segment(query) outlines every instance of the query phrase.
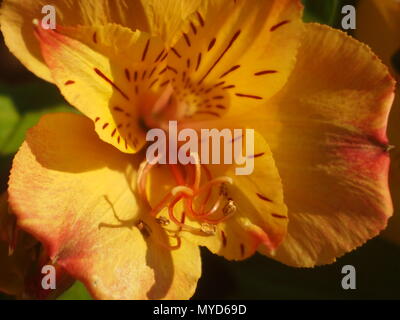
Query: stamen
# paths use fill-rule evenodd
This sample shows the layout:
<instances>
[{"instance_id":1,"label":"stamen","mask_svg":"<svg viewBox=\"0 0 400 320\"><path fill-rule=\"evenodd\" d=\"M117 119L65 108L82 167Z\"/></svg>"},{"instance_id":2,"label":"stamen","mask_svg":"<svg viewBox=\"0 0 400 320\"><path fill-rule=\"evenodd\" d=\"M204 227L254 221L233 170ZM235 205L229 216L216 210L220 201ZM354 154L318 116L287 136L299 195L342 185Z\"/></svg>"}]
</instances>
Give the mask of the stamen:
<instances>
[{"instance_id":1,"label":"stamen","mask_svg":"<svg viewBox=\"0 0 400 320\"><path fill-rule=\"evenodd\" d=\"M228 198L228 194L226 188L226 184L233 184L233 178L226 176L221 176L213 179L211 172L205 165L201 165L199 156L196 152L189 155L194 159L194 163L184 167L186 170L182 173L182 166L175 164L170 164L169 167L176 183L157 205L151 209L150 215L154 217L156 222L163 227L169 226L171 222L179 229L171 230L165 228L165 231L169 233L168 237L175 236L178 240L177 246L163 245L170 249L175 248L180 246L180 239L178 235L181 232L188 232L196 234L209 236L217 234L217 224L230 218L236 211L236 206L232 199ZM137 182L138 190L140 197L146 200L150 206L149 199L147 199L146 190L147 176L150 170L156 165L157 161L150 162L145 161L141 163L138 171ZM184 208L183 214L189 217L193 223L197 222L199 227L190 225L179 219L175 216L176 212L175 207L181 200ZM220 187L219 196L212 205L208 206L212 193L213 187ZM156 216L165 208L168 210L168 218ZM201 199L201 204L195 210L193 206L196 199ZM203 168L206 178L205 182L201 187L202 179L202 170ZM222 212L218 217L210 218L219 212ZM226 198L228 201L225 205L223 204ZM211 208L206 211L206 207Z\"/></svg>"},{"instance_id":2,"label":"stamen","mask_svg":"<svg viewBox=\"0 0 400 320\"><path fill-rule=\"evenodd\" d=\"M184 186L176 186L178 187L174 187L171 191L171 193L174 197L175 196L180 193L182 193L189 196L193 196L194 193L193 190L188 187Z\"/></svg>"},{"instance_id":3,"label":"stamen","mask_svg":"<svg viewBox=\"0 0 400 320\"><path fill-rule=\"evenodd\" d=\"M199 188L201 180L201 167L199 155L196 153L191 153L190 155L195 161L195 178L193 186L193 190L196 192Z\"/></svg>"},{"instance_id":4,"label":"stamen","mask_svg":"<svg viewBox=\"0 0 400 320\"><path fill-rule=\"evenodd\" d=\"M194 195L198 195L206 191L215 185L222 184L226 183L233 184L233 179L230 177L226 176L223 176L213 179L199 189L197 193Z\"/></svg>"},{"instance_id":5,"label":"stamen","mask_svg":"<svg viewBox=\"0 0 400 320\"><path fill-rule=\"evenodd\" d=\"M156 222L163 226L166 226L170 224L170 220L166 219L168 218L162 217L158 217L160 218L156 218Z\"/></svg>"},{"instance_id":6,"label":"stamen","mask_svg":"<svg viewBox=\"0 0 400 320\"><path fill-rule=\"evenodd\" d=\"M201 231L208 235L215 235L216 233L216 227L217 226L206 223L202 223L201 226Z\"/></svg>"},{"instance_id":7,"label":"stamen","mask_svg":"<svg viewBox=\"0 0 400 320\"><path fill-rule=\"evenodd\" d=\"M158 156L155 160L154 158L153 164L152 164L146 160L141 163L138 170L137 179L137 184L139 196L148 203L149 203L147 197L145 188L146 186L147 179L147 175L152 167L154 167L157 163L160 156Z\"/></svg>"}]
</instances>

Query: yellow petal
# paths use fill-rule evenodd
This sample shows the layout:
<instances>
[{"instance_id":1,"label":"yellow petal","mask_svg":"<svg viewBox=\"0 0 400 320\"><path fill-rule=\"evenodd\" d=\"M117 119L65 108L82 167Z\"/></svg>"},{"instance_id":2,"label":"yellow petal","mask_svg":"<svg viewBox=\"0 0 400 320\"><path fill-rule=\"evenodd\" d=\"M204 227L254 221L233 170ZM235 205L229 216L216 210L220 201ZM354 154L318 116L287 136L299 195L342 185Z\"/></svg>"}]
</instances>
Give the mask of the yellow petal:
<instances>
[{"instance_id":1,"label":"yellow petal","mask_svg":"<svg viewBox=\"0 0 400 320\"><path fill-rule=\"evenodd\" d=\"M189 18L187 26L181 31L181 38L170 50L167 63L178 72L172 75L174 86L179 99L189 105L194 106L186 112L185 117L196 120L207 118L219 117L232 107L231 113L247 109L257 104L262 103L275 94L284 84L293 67L301 33L303 29L301 20L302 8L298 0L276 0L272 1L260 0L243 0L233 1L229 0L219 1L212 0L204 2L200 8Z\"/></svg>"},{"instance_id":2,"label":"yellow petal","mask_svg":"<svg viewBox=\"0 0 400 320\"><path fill-rule=\"evenodd\" d=\"M178 0L141 0L144 11L147 17L149 28L149 32L162 38L167 46L168 46L176 42L177 38L181 36L178 31L181 30L188 17L195 12L203 0L184 0L186 1Z\"/></svg>"},{"instance_id":3,"label":"yellow petal","mask_svg":"<svg viewBox=\"0 0 400 320\"><path fill-rule=\"evenodd\" d=\"M163 73L165 62L159 62L163 57L164 50L161 40L139 31L133 32L117 25L110 24L100 27L86 27L62 28L63 34L57 32L44 30L38 27L38 37L41 44L43 55L52 73L52 77L66 99L74 106L94 121L96 130L101 139L113 145L123 152L134 153L141 149L145 142L145 133L139 121L139 117L149 109L148 105L156 98L159 92L165 89L167 82L163 80L165 73Z\"/></svg>"},{"instance_id":4,"label":"yellow petal","mask_svg":"<svg viewBox=\"0 0 400 320\"><path fill-rule=\"evenodd\" d=\"M237 175L236 168L241 168L243 165L219 165L215 164L205 165L211 173L214 178L223 177L230 177L233 181L232 185L226 184L224 190L225 195L218 211L213 215L208 217L210 221L214 221L224 215L223 211L230 200L236 209L230 218L216 225L215 234L208 235L197 232L183 231L179 234L193 243L206 247L212 252L231 260L240 260L250 257L261 245L269 252L273 252L279 245L285 237L288 220L286 207L283 201L282 184L269 147L261 135L255 133L254 141L255 147L253 153L248 153L248 160L254 160L254 171L249 175ZM153 168L150 174L149 195L151 206L155 207L174 185L170 182L174 180L167 167L162 165L157 168ZM201 229L201 224L198 219L194 219L186 212L184 218L182 214L184 210L182 202L175 208L176 218L193 228ZM211 209L216 200L211 197L212 201L206 206L206 210ZM194 206L199 208L204 199L199 197ZM158 215L165 218L169 217L166 209ZM219 187L215 190L215 199L219 196L222 191ZM242 140L245 151L246 137L242 136ZM225 154L222 148L221 154Z\"/></svg>"},{"instance_id":5,"label":"yellow petal","mask_svg":"<svg viewBox=\"0 0 400 320\"><path fill-rule=\"evenodd\" d=\"M16 0L5 0L2 5L1 12L1 27L6 43L9 48L26 67L40 77L48 81L52 81L51 75L41 56L39 45L34 36L34 30L32 22L35 19L41 20L46 14L42 14L42 6L49 5L49 1L37 0L27 0L23 2ZM57 10L56 22L58 26L95 25L99 25L114 22L128 27L135 31L137 29L145 31L149 31L148 23L143 6L140 2L119 0L112 1L106 0L90 0L82 1L57 0L50 2Z\"/></svg>"},{"instance_id":6,"label":"yellow petal","mask_svg":"<svg viewBox=\"0 0 400 320\"><path fill-rule=\"evenodd\" d=\"M43 117L39 124L29 131L27 138L15 158L9 184L10 205L17 216L19 225L42 242L48 250L49 256L74 277L84 282L95 298L106 299L187 299L193 294L200 274L200 258L198 248L184 241L180 250L167 251L162 245L161 241L165 236L159 225L149 218L136 201L133 182L136 174L133 168L136 158L122 153L98 139L92 128L92 123L82 115L66 114L54 114Z\"/></svg>"},{"instance_id":7,"label":"yellow petal","mask_svg":"<svg viewBox=\"0 0 400 320\"><path fill-rule=\"evenodd\" d=\"M388 114L393 100L394 82L387 69L367 47L340 32L321 25L309 24L299 51L296 66L286 85L273 101L257 114L258 119L265 117L261 122L266 140L270 145L282 180L285 200L289 213L288 234L274 258L287 264L297 266L309 266L330 263L343 254L352 250L378 234L385 226L392 213L392 207L388 184L389 157L386 130ZM257 119L252 123L257 127Z\"/></svg>"}]
</instances>

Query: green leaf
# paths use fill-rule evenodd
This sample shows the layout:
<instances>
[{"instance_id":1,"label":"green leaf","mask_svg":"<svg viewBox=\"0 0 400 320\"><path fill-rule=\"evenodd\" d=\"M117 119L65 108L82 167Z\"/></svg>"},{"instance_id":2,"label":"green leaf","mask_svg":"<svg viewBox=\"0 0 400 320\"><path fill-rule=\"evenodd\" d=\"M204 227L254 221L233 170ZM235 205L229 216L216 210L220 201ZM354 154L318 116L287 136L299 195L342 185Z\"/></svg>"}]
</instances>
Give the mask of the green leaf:
<instances>
[{"instance_id":1,"label":"green leaf","mask_svg":"<svg viewBox=\"0 0 400 320\"><path fill-rule=\"evenodd\" d=\"M341 1L339 0L323 0L325 1L317 0L302 0L305 7L304 11L303 20L306 22L315 22L325 24L332 26L337 25L338 19L340 15Z\"/></svg>"},{"instance_id":2,"label":"green leaf","mask_svg":"<svg viewBox=\"0 0 400 320\"><path fill-rule=\"evenodd\" d=\"M86 288L81 282L77 281L76 281L73 286L72 286L57 299L60 300L92 300L92 298Z\"/></svg>"},{"instance_id":3,"label":"green leaf","mask_svg":"<svg viewBox=\"0 0 400 320\"><path fill-rule=\"evenodd\" d=\"M22 86L0 86L0 157L11 155L16 152L23 141L27 130L35 125L43 114L54 112L66 112L74 110L66 104L54 85L49 84L42 82L38 82Z\"/></svg>"},{"instance_id":4,"label":"green leaf","mask_svg":"<svg viewBox=\"0 0 400 320\"><path fill-rule=\"evenodd\" d=\"M0 152L8 139L12 133L13 129L17 124L20 118L20 116L15 107L10 97L0 94Z\"/></svg>"}]
</instances>

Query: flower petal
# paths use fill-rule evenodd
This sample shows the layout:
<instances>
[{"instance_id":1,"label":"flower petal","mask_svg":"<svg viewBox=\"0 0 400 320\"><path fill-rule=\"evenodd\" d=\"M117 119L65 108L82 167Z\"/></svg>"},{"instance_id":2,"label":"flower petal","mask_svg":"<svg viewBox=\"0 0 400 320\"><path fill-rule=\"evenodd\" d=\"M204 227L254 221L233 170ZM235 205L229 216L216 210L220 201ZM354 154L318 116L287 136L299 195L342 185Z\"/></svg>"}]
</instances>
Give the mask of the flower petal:
<instances>
[{"instance_id":1,"label":"flower petal","mask_svg":"<svg viewBox=\"0 0 400 320\"><path fill-rule=\"evenodd\" d=\"M145 143L145 133L140 123L139 119L165 87L163 68L165 62L158 62L164 50L161 40L139 31L133 32L128 29L115 25L110 24L100 27L86 27L62 28L62 33L44 30L38 27L38 37L41 43L43 55L52 73L53 79L63 94L70 103L92 119L96 125L96 131L102 140L108 142L123 152L136 153Z\"/></svg>"},{"instance_id":2,"label":"flower petal","mask_svg":"<svg viewBox=\"0 0 400 320\"><path fill-rule=\"evenodd\" d=\"M141 0L144 10L148 20L149 28L150 33L161 37L166 45L169 46L175 42L181 35L178 31L180 31L185 23L187 18L197 10L203 0L162 0L164 1L156 0ZM147 29L143 30L147 32Z\"/></svg>"},{"instance_id":3,"label":"flower petal","mask_svg":"<svg viewBox=\"0 0 400 320\"><path fill-rule=\"evenodd\" d=\"M299 1L293 0L277 0L271 1L261 0L229 0L219 1L211 0L204 2L200 8L190 17L187 25L182 32L181 39L171 48L168 58L168 64L178 72L172 75L176 92L181 100L192 106L184 116L196 120L215 117L219 117L227 111L228 107L232 107L231 113L239 110L243 110L265 101L276 93L284 84L294 65L295 57L301 34L303 29L301 20L302 8Z\"/></svg>"},{"instance_id":4,"label":"flower petal","mask_svg":"<svg viewBox=\"0 0 400 320\"><path fill-rule=\"evenodd\" d=\"M85 283L95 298L110 299L134 299L189 298L194 292L200 273L200 260L198 248L184 241L180 250L172 251L166 250L162 244L164 234L159 225L155 223L137 203L133 188L136 173L133 168L137 159L122 153L98 139L92 128L92 123L83 116L71 114L54 114L43 117L39 124L30 131L24 143L15 158L9 184L10 205L17 216L19 226L33 235L44 244L51 259L76 278Z\"/></svg>"},{"instance_id":5,"label":"flower petal","mask_svg":"<svg viewBox=\"0 0 400 320\"><path fill-rule=\"evenodd\" d=\"M278 249L275 258L287 264L297 266L309 266L330 263L343 254L352 250L378 234L386 225L388 217L393 213L388 184L389 157L386 130L388 114L393 100L394 82L387 69L368 48L343 33L322 25L310 24L307 28L297 60L297 64L287 84L271 103L257 114L258 118L266 117L261 125L267 141L270 145L283 183L284 196L289 212L288 236ZM252 123L256 125L257 119Z\"/></svg>"},{"instance_id":6,"label":"flower petal","mask_svg":"<svg viewBox=\"0 0 400 320\"><path fill-rule=\"evenodd\" d=\"M183 231L180 234L183 238L201 246L205 246L212 252L231 260L241 260L249 257L262 245L270 252L274 251L284 239L288 222L287 209L283 201L282 184L269 147L261 135L255 133L254 142L254 153L248 153L248 160L254 160L254 171L249 175L237 175L236 168L242 168L242 165L220 165L214 164L204 165L214 178L223 177L230 177L233 181L232 185L225 184L224 198L220 207L214 214L208 217L211 222L225 215L223 211L228 201L232 200L236 209L232 216L224 221L216 224L216 232L212 236L202 233ZM148 192L151 205L155 207L174 185L170 184L174 179L165 166L151 169ZM197 229L201 227L200 219L194 219L186 212L183 217L184 208L181 201L175 209L175 214L177 219L192 227ZM218 187L205 209L210 210L216 200L223 190ZM194 206L199 208L205 197L199 197ZM245 155L246 136L239 137L244 145L243 150ZM166 209L158 216L169 217ZM229 148L232 143L228 143ZM223 149L220 154L224 154Z\"/></svg>"},{"instance_id":7,"label":"flower petal","mask_svg":"<svg viewBox=\"0 0 400 320\"><path fill-rule=\"evenodd\" d=\"M16 0L5 0L2 5L1 12L1 28L7 45L10 49L24 65L38 76L46 80L51 82L52 78L50 73L42 58L39 45L34 36L34 30L32 22L35 18L40 20L46 15L42 13L42 8L49 3L43 0L27 0L23 2ZM69 26L84 25L99 25L112 22L127 26L134 30L138 29L145 31L149 31L147 19L143 6L140 1L111 0L89 0L83 1L55 0L50 3L57 9L56 21L57 25Z\"/></svg>"}]
</instances>

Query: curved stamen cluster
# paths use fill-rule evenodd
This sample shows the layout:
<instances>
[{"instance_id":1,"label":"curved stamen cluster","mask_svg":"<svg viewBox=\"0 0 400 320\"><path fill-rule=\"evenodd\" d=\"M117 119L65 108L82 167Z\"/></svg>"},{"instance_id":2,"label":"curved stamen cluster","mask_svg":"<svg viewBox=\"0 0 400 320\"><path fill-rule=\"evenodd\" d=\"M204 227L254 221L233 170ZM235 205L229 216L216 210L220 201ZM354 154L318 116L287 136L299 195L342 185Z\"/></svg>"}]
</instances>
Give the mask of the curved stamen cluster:
<instances>
[{"instance_id":1,"label":"curved stamen cluster","mask_svg":"<svg viewBox=\"0 0 400 320\"><path fill-rule=\"evenodd\" d=\"M176 185L152 208L146 194L146 183L149 172L157 164L151 164L146 160L140 165L137 180L138 192L140 197L149 205L151 209L150 213L161 226L168 226L172 221L177 228L174 233L185 231L203 235L214 235L216 232L216 225L228 219L235 213L236 209L232 199L227 198L226 185L234 183L231 177L225 176L214 178L208 168L204 165L200 164L200 160L198 154L192 152L191 156L194 160L194 164L189 164L183 167L175 164L168 164L169 168L174 178ZM184 214L199 223L199 227L186 224L182 218L181 222L176 216L175 209L178 202L182 202L184 209ZM213 188L219 188L220 192L218 198L211 204L211 197ZM156 217L164 208L168 208L168 219L164 217ZM206 182L201 186L203 170L206 177ZM195 202L200 202L200 205L195 206ZM181 173L183 169L186 173Z\"/></svg>"}]
</instances>

